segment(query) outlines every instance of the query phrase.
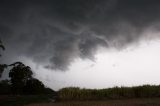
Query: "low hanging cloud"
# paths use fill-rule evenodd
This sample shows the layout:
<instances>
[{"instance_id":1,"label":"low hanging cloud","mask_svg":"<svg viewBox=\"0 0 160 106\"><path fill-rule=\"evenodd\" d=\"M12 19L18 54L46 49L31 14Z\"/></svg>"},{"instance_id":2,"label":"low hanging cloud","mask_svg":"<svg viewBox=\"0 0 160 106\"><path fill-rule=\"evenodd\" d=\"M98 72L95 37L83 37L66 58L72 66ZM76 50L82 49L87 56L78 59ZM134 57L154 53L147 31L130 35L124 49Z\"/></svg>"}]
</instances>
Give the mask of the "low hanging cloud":
<instances>
[{"instance_id":1,"label":"low hanging cloud","mask_svg":"<svg viewBox=\"0 0 160 106\"><path fill-rule=\"evenodd\" d=\"M7 49L6 52L5 57L0 60L3 62L8 62L19 56L24 56L29 58L35 61L36 63L44 65L46 68L50 68L56 70L67 70L69 66L76 58L89 59L94 60L94 56L98 48L102 46L108 48L113 47L119 49L126 47L128 45L136 43L140 40L145 38L145 35L142 33L150 28L154 29L154 31L159 31L160 11L160 0L95 0L0 0L0 37L5 44Z\"/></svg>"}]
</instances>

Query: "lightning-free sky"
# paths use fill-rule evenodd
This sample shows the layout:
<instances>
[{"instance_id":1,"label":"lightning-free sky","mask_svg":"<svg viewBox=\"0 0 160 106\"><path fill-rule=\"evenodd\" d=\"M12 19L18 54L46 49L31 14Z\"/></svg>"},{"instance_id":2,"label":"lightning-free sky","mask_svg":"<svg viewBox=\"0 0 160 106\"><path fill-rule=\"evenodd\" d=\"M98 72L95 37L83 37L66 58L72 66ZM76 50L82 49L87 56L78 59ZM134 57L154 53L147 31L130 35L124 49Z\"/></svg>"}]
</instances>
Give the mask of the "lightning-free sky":
<instances>
[{"instance_id":1,"label":"lightning-free sky","mask_svg":"<svg viewBox=\"0 0 160 106\"><path fill-rule=\"evenodd\" d=\"M160 0L0 0L0 37L7 50L1 53L3 55L0 59L0 63L7 63L9 64L16 61L21 61L30 66L34 72L34 76L44 82L46 86L48 86L56 90L63 87L76 86L90 88L100 88L116 86L130 86L144 84L160 84ZM7 72L3 72L3 78L7 78Z\"/></svg>"}]
</instances>

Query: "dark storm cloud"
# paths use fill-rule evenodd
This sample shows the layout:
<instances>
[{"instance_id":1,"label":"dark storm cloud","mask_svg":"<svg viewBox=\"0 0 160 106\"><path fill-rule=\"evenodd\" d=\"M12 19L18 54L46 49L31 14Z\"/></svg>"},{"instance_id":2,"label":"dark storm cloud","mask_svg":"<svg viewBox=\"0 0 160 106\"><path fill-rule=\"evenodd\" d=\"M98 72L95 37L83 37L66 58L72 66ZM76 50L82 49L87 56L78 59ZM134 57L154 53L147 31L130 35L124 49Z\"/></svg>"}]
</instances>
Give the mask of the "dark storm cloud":
<instances>
[{"instance_id":1,"label":"dark storm cloud","mask_svg":"<svg viewBox=\"0 0 160 106\"><path fill-rule=\"evenodd\" d=\"M107 47L111 47L122 48L128 45L136 42L141 39L145 37L142 33L150 27L155 28L153 29L159 31L160 9L160 0L0 0L0 37L4 42L7 49L6 53L6 57L1 59L4 62L8 62L13 61L16 57L20 56L24 56L34 60L36 62L45 65L45 67L60 70L67 70L69 65L77 58L88 59L94 60L94 56L99 46Z\"/></svg>"}]
</instances>

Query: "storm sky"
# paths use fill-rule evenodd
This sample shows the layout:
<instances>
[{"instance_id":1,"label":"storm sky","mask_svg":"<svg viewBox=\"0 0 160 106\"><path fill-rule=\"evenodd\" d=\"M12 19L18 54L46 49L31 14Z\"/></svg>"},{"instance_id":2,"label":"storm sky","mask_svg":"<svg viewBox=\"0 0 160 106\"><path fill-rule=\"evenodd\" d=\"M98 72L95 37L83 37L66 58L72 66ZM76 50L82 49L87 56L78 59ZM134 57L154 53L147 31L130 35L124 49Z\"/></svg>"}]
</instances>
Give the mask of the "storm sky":
<instances>
[{"instance_id":1,"label":"storm sky","mask_svg":"<svg viewBox=\"0 0 160 106\"><path fill-rule=\"evenodd\" d=\"M59 88L65 86L75 85L84 87L90 83L91 79L85 84L76 84L82 79L87 79L81 74L89 75L96 74L108 79L101 80L96 80L97 83L108 80L109 81L117 80L118 75L123 76L127 76L131 72L137 69L140 70L141 75L145 74L145 70L150 69L154 74L153 69L160 70L158 62L160 58L158 54L153 54L157 51L160 51L159 47L160 27L160 0L0 0L0 38L3 42L7 50L1 53L3 55L0 59L0 63L11 63L19 60L24 62L32 67L36 77L44 81L48 86L52 86L47 81L58 84L51 88ZM118 68L115 70L122 70L117 73L112 73L114 69L106 68L111 66L118 67L116 62L121 65L128 68ZM139 58L145 56L147 57L142 59L136 66L134 56ZM152 62L153 64L148 63L151 68L142 69L140 68L145 66L146 61L148 62ZM101 71L104 70L113 74L103 76L106 72ZM131 83L128 85L135 85L138 81ZM122 83L118 81L117 85L122 85ZM100 87L105 87L106 85L101 84ZM88 87L96 87L94 84ZM112 79L112 75L117 77ZM62 81L67 80L67 84ZM91 69L94 67L102 67L98 68ZM152 77L149 81L153 82ZM120 55L121 58L115 58ZM109 86L113 86L113 84L109 84ZM124 80L124 81L129 79L129 77ZM71 79L65 79L65 77L69 78ZM76 81L72 83L73 79ZM137 67L136 69L131 66ZM149 44L148 42L154 42ZM132 56L129 54L135 54ZM89 67L84 69L83 67ZM90 70L96 70L94 71L88 71ZM47 76L53 74L53 76ZM141 78L145 81L146 79ZM101 62L102 64L98 66Z\"/></svg>"}]
</instances>

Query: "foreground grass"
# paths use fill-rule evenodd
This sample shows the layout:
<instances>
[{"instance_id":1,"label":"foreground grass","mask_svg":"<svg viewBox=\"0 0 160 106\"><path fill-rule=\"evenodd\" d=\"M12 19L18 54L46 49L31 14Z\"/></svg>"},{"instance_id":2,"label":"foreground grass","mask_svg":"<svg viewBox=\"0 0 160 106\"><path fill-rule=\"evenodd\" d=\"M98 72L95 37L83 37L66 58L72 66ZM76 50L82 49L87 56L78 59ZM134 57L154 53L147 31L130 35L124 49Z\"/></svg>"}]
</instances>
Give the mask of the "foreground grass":
<instances>
[{"instance_id":1,"label":"foreground grass","mask_svg":"<svg viewBox=\"0 0 160 106\"><path fill-rule=\"evenodd\" d=\"M2 95L4 96L0 96L0 106L24 106L28 104L35 103L44 103L49 102L49 99L52 98L48 95L28 95L14 96Z\"/></svg>"},{"instance_id":2,"label":"foreground grass","mask_svg":"<svg viewBox=\"0 0 160 106\"><path fill-rule=\"evenodd\" d=\"M108 100L86 101L58 101L55 103L53 103L50 101L51 97L44 95L30 95L26 96L26 95L24 96L6 96L0 97L0 106L160 106L160 98L142 98L126 99L109 100Z\"/></svg>"},{"instance_id":3,"label":"foreground grass","mask_svg":"<svg viewBox=\"0 0 160 106\"><path fill-rule=\"evenodd\" d=\"M140 98L142 99L138 98L140 99L130 99L118 100L114 100L98 101L73 101L53 103L41 103L27 105L30 106L160 106L160 98Z\"/></svg>"}]
</instances>

